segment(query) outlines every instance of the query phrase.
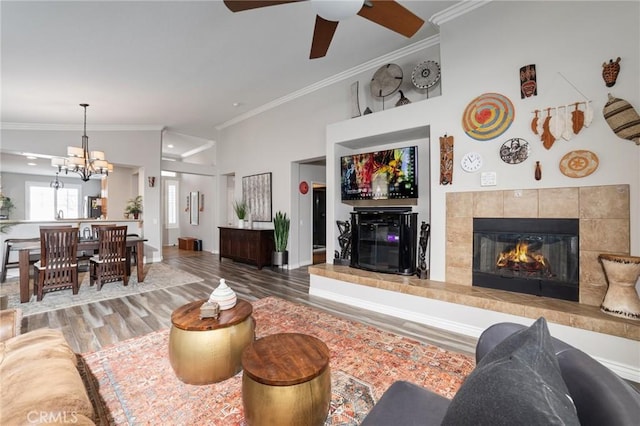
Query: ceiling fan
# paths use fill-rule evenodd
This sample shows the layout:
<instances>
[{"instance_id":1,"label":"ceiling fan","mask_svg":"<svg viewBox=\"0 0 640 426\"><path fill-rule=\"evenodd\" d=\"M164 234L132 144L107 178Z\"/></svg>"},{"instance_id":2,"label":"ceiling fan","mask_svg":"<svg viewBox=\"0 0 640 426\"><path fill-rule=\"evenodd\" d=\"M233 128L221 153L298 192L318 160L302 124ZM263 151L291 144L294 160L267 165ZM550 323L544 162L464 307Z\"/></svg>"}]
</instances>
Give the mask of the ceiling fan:
<instances>
[{"instance_id":1,"label":"ceiling fan","mask_svg":"<svg viewBox=\"0 0 640 426\"><path fill-rule=\"evenodd\" d=\"M310 59L320 58L326 55L331 42L340 20L345 19L356 14L371 21L407 37L413 36L423 24L423 20L393 0L310 0L316 9L316 19L310 55ZM233 12L237 12L265 7L307 0L283 0L279 1L239 0L224 0L225 5Z\"/></svg>"}]
</instances>

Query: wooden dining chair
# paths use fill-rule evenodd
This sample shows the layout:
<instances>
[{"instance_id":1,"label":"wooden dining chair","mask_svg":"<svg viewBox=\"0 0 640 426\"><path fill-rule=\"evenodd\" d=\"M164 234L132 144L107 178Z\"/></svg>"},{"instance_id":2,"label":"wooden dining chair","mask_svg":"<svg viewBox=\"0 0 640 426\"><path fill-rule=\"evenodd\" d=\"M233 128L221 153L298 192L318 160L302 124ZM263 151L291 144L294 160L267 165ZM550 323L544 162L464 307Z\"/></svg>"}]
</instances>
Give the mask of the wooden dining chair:
<instances>
[{"instance_id":1,"label":"wooden dining chair","mask_svg":"<svg viewBox=\"0 0 640 426\"><path fill-rule=\"evenodd\" d=\"M123 281L125 286L128 285L128 275L126 269L126 240L127 226L112 226L100 228L98 236L99 242L98 254L90 259L90 286L97 282L97 289L101 290L103 284L115 281Z\"/></svg>"},{"instance_id":2,"label":"wooden dining chair","mask_svg":"<svg viewBox=\"0 0 640 426\"><path fill-rule=\"evenodd\" d=\"M63 227L40 227L40 235L41 259L34 264L34 292L38 301L42 300L44 293L71 288L74 295L79 291L77 260L78 228L67 226Z\"/></svg>"}]
</instances>

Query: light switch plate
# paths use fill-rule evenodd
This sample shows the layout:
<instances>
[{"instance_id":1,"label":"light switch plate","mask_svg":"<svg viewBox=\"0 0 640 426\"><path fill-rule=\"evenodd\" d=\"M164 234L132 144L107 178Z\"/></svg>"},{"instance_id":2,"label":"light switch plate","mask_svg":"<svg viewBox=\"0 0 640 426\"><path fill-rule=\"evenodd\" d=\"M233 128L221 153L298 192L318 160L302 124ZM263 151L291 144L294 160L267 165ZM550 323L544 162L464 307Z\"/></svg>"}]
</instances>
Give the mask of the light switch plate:
<instances>
[{"instance_id":1,"label":"light switch plate","mask_svg":"<svg viewBox=\"0 0 640 426\"><path fill-rule=\"evenodd\" d=\"M497 184L497 173L495 172L482 172L481 175L481 186L496 186Z\"/></svg>"}]
</instances>

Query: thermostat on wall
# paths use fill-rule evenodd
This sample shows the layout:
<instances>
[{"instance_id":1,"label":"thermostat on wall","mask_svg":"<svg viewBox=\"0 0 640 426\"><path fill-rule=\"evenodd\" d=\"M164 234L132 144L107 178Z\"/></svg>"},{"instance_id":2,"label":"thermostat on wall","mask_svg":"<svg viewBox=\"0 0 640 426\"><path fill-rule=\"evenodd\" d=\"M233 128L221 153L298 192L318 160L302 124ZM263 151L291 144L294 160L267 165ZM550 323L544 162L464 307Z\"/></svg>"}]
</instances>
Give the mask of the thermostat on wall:
<instances>
[{"instance_id":1,"label":"thermostat on wall","mask_svg":"<svg viewBox=\"0 0 640 426\"><path fill-rule=\"evenodd\" d=\"M496 186L497 184L497 176L496 172L482 172L481 175L481 186Z\"/></svg>"}]
</instances>

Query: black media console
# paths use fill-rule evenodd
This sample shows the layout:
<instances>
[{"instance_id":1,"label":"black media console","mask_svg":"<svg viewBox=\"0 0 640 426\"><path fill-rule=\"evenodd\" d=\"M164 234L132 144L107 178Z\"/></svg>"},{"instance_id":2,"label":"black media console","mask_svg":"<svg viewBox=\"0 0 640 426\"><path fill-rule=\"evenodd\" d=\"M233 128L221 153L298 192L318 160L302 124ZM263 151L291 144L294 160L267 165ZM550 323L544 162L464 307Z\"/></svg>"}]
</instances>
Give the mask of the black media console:
<instances>
[{"instance_id":1,"label":"black media console","mask_svg":"<svg viewBox=\"0 0 640 426\"><path fill-rule=\"evenodd\" d=\"M352 244L351 262L350 266L373 271L406 275L414 275L416 270L417 231L417 213L412 213L411 208L386 208L355 208L351 214Z\"/></svg>"}]
</instances>

